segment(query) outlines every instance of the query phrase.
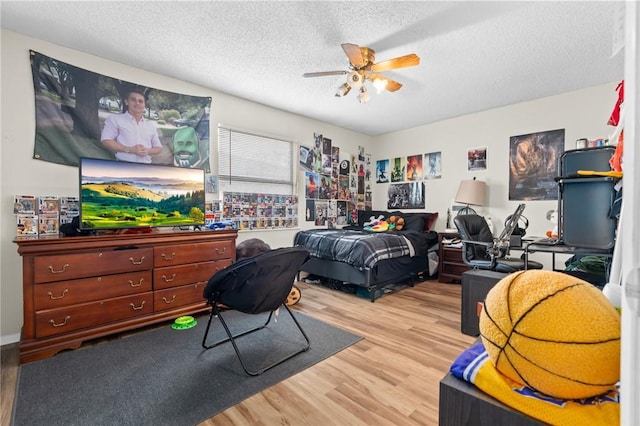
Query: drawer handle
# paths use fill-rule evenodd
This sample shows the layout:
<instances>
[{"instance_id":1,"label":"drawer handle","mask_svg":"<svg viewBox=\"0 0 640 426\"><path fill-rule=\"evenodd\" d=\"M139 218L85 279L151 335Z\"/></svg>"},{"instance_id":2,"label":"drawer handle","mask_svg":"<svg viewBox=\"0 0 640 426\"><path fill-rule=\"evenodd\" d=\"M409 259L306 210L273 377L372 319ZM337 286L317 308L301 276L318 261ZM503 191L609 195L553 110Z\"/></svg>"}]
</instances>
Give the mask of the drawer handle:
<instances>
[{"instance_id":1,"label":"drawer handle","mask_svg":"<svg viewBox=\"0 0 640 426\"><path fill-rule=\"evenodd\" d=\"M52 292L48 292L48 294L51 300L55 300L63 298L66 294L67 292L68 294L68 289L64 289L61 295L59 296L54 296Z\"/></svg>"},{"instance_id":2,"label":"drawer handle","mask_svg":"<svg viewBox=\"0 0 640 426\"><path fill-rule=\"evenodd\" d=\"M175 258L176 254L175 252L172 252L170 256L168 256L164 253L161 254L161 257L165 260L173 260Z\"/></svg>"},{"instance_id":3,"label":"drawer handle","mask_svg":"<svg viewBox=\"0 0 640 426\"><path fill-rule=\"evenodd\" d=\"M56 270L55 271L54 266L50 265L48 267L51 273L56 274L65 272L66 268L70 266L69 264L64 264L60 270Z\"/></svg>"},{"instance_id":4,"label":"drawer handle","mask_svg":"<svg viewBox=\"0 0 640 426\"><path fill-rule=\"evenodd\" d=\"M163 280L166 282L171 282L175 280L176 276L175 272L170 279L169 277L168 279L165 275L162 275Z\"/></svg>"},{"instance_id":5,"label":"drawer handle","mask_svg":"<svg viewBox=\"0 0 640 426\"><path fill-rule=\"evenodd\" d=\"M222 251L220 251L216 246L215 250L217 254L224 254L226 251L226 247L223 247Z\"/></svg>"},{"instance_id":6,"label":"drawer handle","mask_svg":"<svg viewBox=\"0 0 640 426\"><path fill-rule=\"evenodd\" d=\"M140 261L136 261L132 258L130 257L129 259L131 263L135 265L139 265L143 263L145 258L145 256L142 256L140 259Z\"/></svg>"},{"instance_id":7,"label":"drawer handle","mask_svg":"<svg viewBox=\"0 0 640 426\"><path fill-rule=\"evenodd\" d=\"M171 300L166 299L168 298L162 297L162 299L166 304L174 303L173 302L175 301L176 297L176 295L173 295L171 299Z\"/></svg>"},{"instance_id":8,"label":"drawer handle","mask_svg":"<svg viewBox=\"0 0 640 426\"><path fill-rule=\"evenodd\" d=\"M132 303L130 303L130 307L131 306L133 310L139 310L143 308L145 304L145 301L142 301L141 305L138 307L137 307Z\"/></svg>"},{"instance_id":9,"label":"drawer handle","mask_svg":"<svg viewBox=\"0 0 640 426\"><path fill-rule=\"evenodd\" d=\"M66 316L63 323L54 323L56 322L52 319L49 320L49 323L52 324L53 327L60 327L66 325L68 321L71 317L70 316Z\"/></svg>"},{"instance_id":10,"label":"drawer handle","mask_svg":"<svg viewBox=\"0 0 640 426\"><path fill-rule=\"evenodd\" d=\"M128 281L131 287L137 287L141 286L144 280L144 278L141 278L137 284L136 284L131 280Z\"/></svg>"}]
</instances>

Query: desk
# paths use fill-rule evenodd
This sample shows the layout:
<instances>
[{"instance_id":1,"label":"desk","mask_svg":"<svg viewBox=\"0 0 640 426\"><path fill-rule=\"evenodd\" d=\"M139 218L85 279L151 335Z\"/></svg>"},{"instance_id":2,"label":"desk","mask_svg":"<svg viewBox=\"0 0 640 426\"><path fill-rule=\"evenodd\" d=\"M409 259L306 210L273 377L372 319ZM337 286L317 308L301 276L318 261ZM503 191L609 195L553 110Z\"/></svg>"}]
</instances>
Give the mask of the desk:
<instances>
[{"instance_id":1,"label":"desk","mask_svg":"<svg viewBox=\"0 0 640 426\"><path fill-rule=\"evenodd\" d=\"M528 259L529 254L535 252L552 253L552 269L555 270L555 258L556 254L582 255L597 256L611 258L613 257L613 249L599 249L575 247L562 244L552 245L536 244L535 241L530 242L525 242L523 249L524 255L525 269L527 269Z\"/></svg>"}]
</instances>

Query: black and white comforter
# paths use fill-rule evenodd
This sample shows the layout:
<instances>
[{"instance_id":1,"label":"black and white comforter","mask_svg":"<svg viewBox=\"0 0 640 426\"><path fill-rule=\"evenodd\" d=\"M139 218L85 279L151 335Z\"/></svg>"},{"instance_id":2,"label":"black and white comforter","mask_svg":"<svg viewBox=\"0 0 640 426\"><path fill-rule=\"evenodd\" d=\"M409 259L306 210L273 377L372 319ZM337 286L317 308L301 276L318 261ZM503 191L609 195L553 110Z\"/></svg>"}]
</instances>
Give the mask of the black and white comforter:
<instances>
[{"instance_id":1,"label":"black and white comforter","mask_svg":"<svg viewBox=\"0 0 640 426\"><path fill-rule=\"evenodd\" d=\"M405 256L426 255L428 242L424 234L411 231L405 231L377 233L353 230L313 229L299 232L295 235L294 244L303 246L309 250L311 256L323 259L328 259L347 263L361 270L372 268L381 260Z\"/></svg>"}]
</instances>

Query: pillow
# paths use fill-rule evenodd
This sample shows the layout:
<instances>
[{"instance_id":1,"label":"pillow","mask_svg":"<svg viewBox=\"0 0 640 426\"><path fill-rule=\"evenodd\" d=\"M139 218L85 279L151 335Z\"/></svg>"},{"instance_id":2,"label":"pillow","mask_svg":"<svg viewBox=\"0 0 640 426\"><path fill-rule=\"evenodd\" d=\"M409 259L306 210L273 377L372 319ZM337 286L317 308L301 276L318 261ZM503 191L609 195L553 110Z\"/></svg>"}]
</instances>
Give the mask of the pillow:
<instances>
[{"instance_id":1,"label":"pillow","mask_svg":"<svg viewBox=\"0 0 640 426\"><path fill-rule=\"evenodd\" d=\"M399 211L387 212L389 211L371 210L358 210L358 226L362 227L365 223L369 221L372 216L377 218L381 215L387 220L391 215L402 216L405 220L405 224L402 230L412 230L418 232L428 232L432 231L438 218L438 212L432 213L406 213Z\"/></svg>"},{"instance_id":2,"label":"pillow","mask_svg":"<svg viewBox=\"0 0 640 426\"><path fill-rule=\"evenodd\" d=\"M387 211L371 210L358 210L358 226L362 227L365 223L369 222L371 217L378 218L381 214L386 220L389 216L389 213Z\"/></svg>"},{"instance_id":3,"label":"pillow","mask_svg":"<svg viewBox=\"0 0 640 426\"><path fill-rule=\"evenodd\" d=\"M424 232L425 226L425 217L421 214L401 214L405 221L404 225L403 230L419 232L421 233Z\"/></svg>"},{"instance_id":4,"label":"pillow","mask_svg":"<svg viewBox=\"0 0 640 426\"><path fill-rule=\"evenodd\" d=\"M425 220L425 227L423 231L428 232L432 231L438 218L439 214L440 213L436 212L434 213L427 213L427 217Z\"/></svg>"}]
</instances>

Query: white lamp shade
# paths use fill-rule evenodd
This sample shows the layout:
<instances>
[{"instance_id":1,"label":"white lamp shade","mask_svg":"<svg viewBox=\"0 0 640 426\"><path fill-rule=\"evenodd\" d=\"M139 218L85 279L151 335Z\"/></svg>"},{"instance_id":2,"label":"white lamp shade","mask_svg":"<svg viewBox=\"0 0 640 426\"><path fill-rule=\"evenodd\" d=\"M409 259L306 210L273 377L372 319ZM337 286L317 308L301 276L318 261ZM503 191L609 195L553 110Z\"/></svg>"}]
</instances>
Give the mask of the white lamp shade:
<instances>
[{"instance_id":1,"label":"white lamp shade","mask_svg":"<svg viewBox=\"0 0 640 426\"><path fill-rule=\"evenodd\" d=\"M455 199L456 202L468 205L473 205L482 206L485 204L486 188L486 182L477 180L461 180Z\"/></svg>"}]
</instances>

